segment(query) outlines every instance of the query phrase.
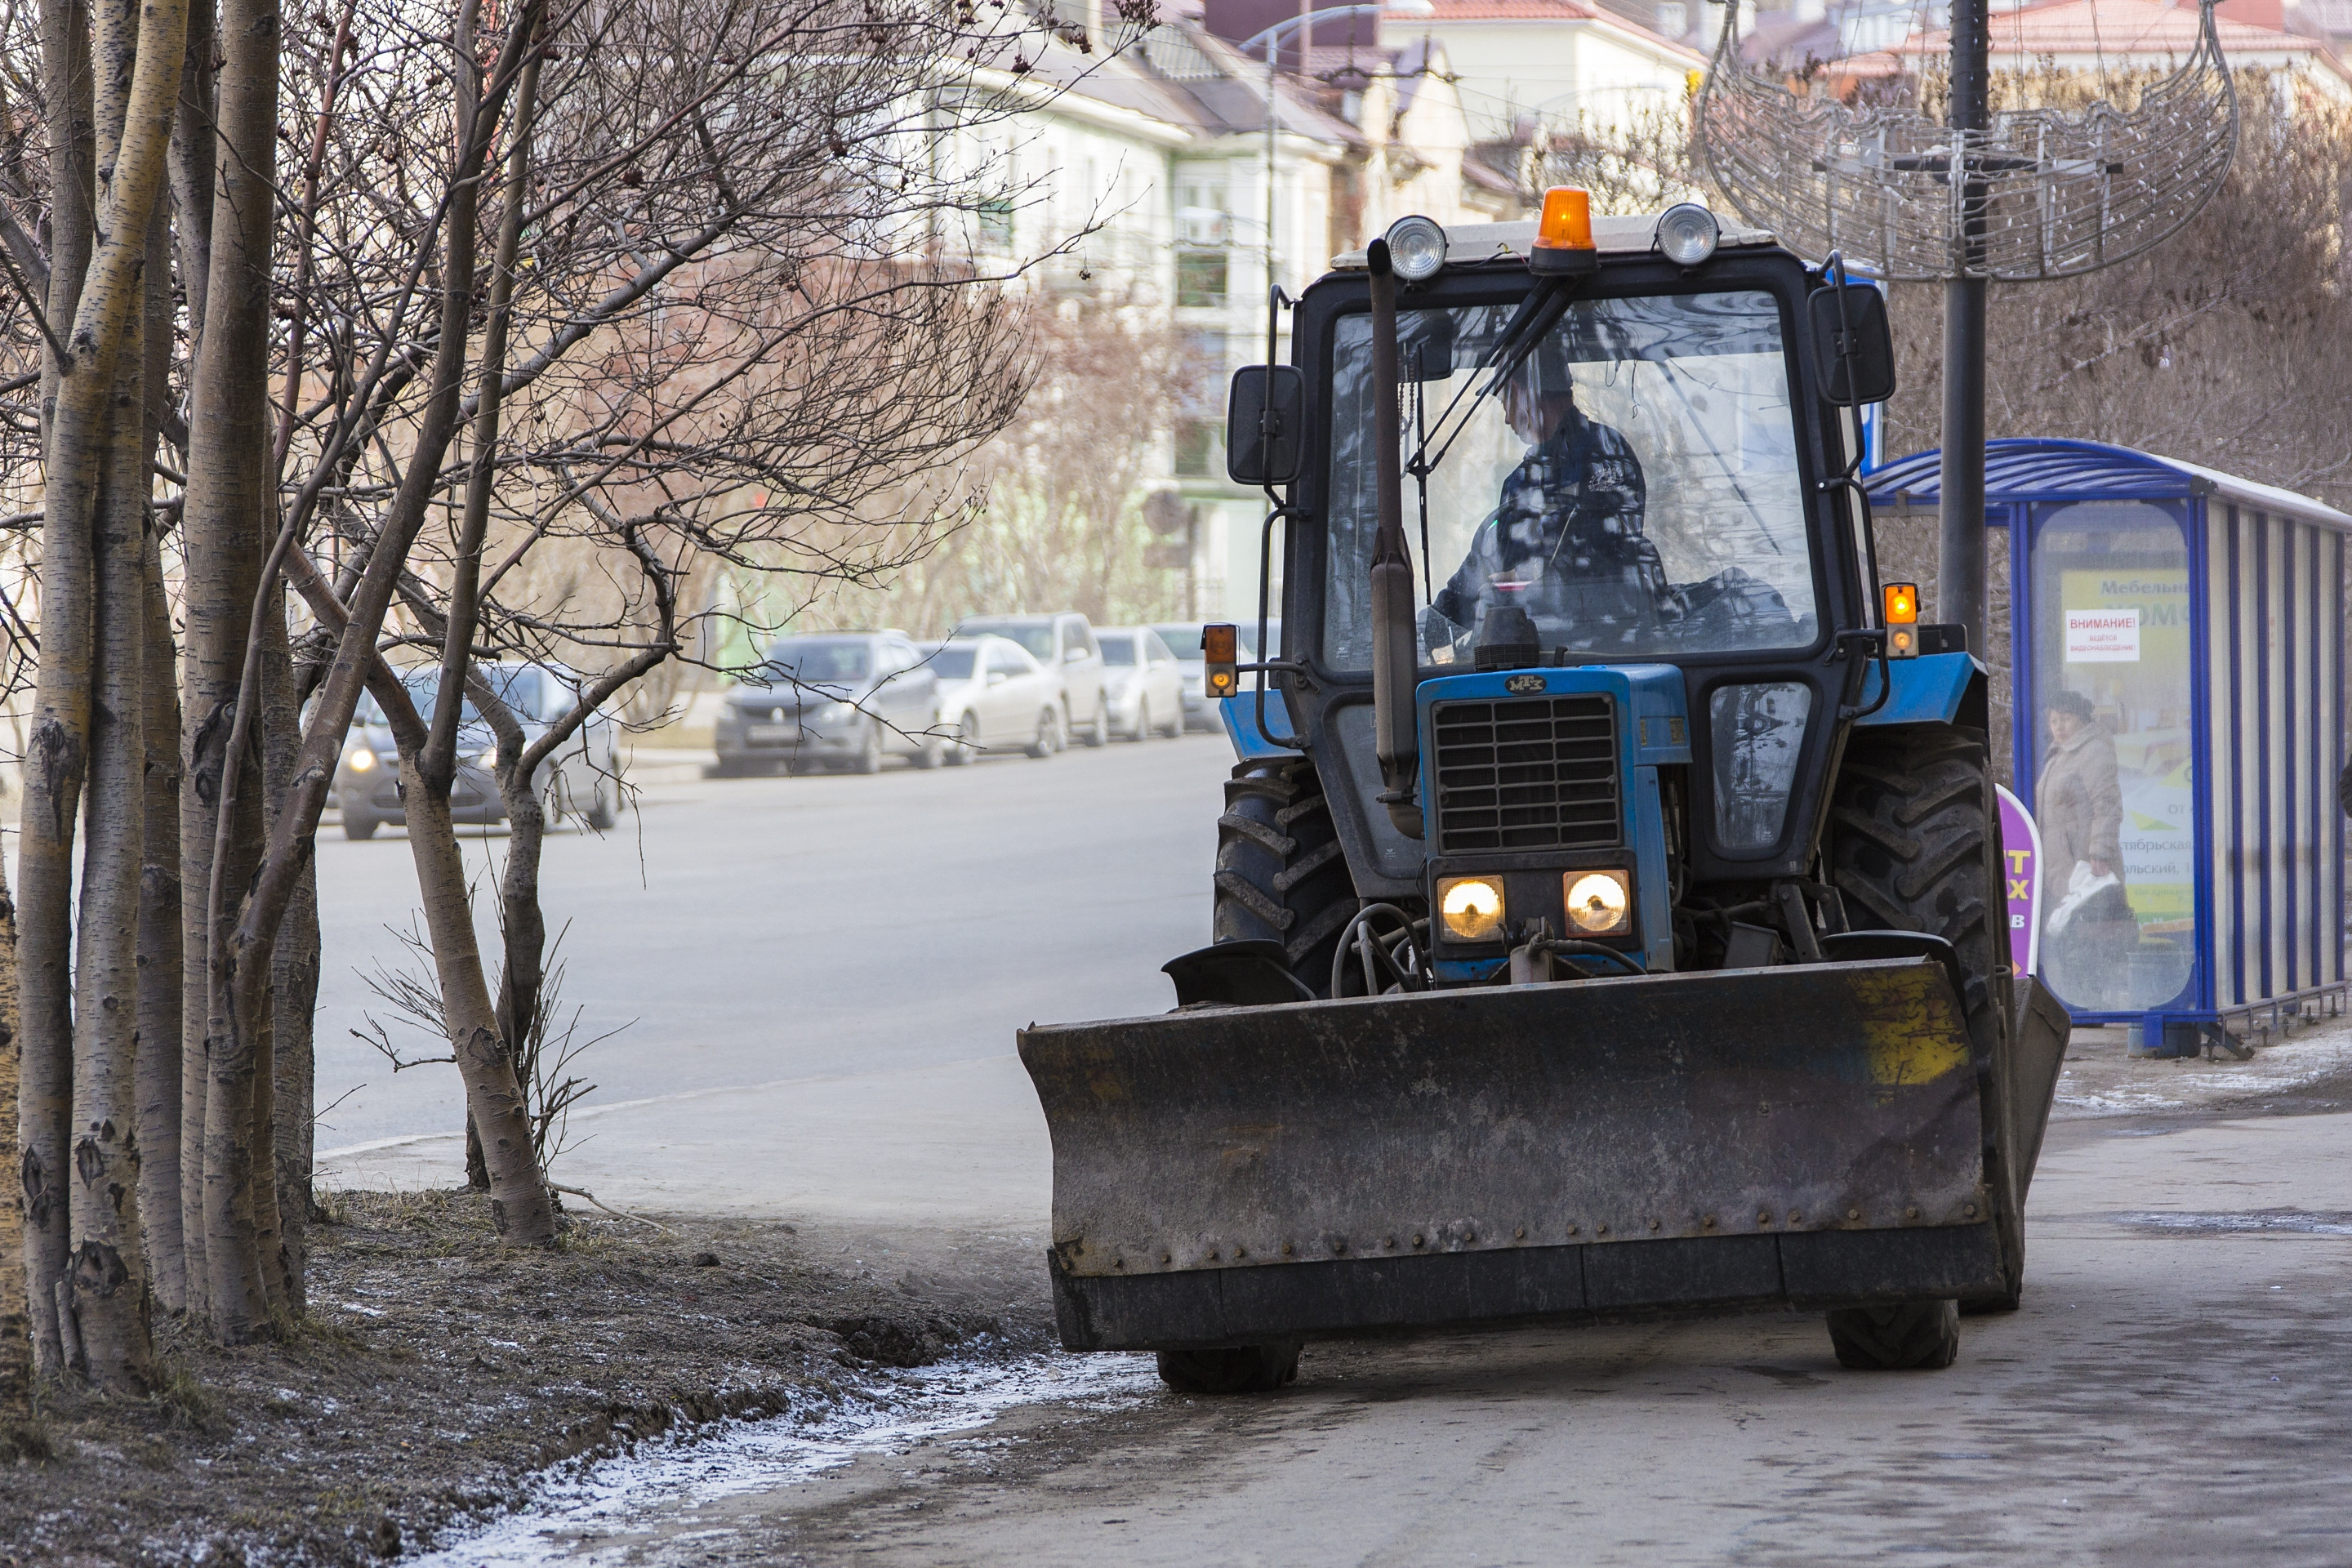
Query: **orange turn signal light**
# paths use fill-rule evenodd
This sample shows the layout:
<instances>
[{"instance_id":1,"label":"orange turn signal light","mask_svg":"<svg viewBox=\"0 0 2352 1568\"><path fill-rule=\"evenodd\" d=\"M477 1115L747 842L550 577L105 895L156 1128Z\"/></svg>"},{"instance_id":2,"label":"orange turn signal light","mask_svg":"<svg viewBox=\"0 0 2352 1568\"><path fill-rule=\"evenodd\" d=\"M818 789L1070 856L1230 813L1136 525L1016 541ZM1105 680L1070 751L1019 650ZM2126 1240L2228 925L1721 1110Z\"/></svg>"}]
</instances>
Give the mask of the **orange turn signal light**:
<instances>
[{"instance_id":1,"label":"orange turn signal light","mask_svg":"<svg viewBox=\"0 0 2352 1568\"><path fill-rule=\"evenodd\" d=\"M1547 190L1529 260L1530 270L1539 273L1585 272L1597 269L1598 261L1591 220L1590 193L1575 186L1558 186Z\"/></svg>"},{"instance_id":2,"label":"orange turn signal light","mask_svg":"<svg viewBox=\"0 0 2352 1568\"><path fill-rule=\"evenodd\" d=\"M1889 583L1883 586L1884 620L1888 626L1916 625L1919 616L1919 604L1917 584L1910 583Z\"/></svg>"},{"instance_id":3,"label":"orange turn signal light","mask_svg":"<svg viewBox=\"0 0 2352 1568\"><path fill-rule=\"evenodd\" d=\"M1203 626L1201 647L1203 655L1205 694L1212 699L1230 698L1238 694L1238 643L1237 626L1230 624L1214 624Z\"/></svg>"}]
</instances>

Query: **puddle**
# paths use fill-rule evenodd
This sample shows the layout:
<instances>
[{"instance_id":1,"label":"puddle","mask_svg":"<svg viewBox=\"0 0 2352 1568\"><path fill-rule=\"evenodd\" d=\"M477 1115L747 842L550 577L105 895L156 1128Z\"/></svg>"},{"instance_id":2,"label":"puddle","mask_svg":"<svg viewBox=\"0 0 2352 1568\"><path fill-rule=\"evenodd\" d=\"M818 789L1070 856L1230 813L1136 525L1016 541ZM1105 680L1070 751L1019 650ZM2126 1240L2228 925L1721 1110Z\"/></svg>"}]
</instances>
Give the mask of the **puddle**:
<instances>
[{"instance_id":1,"label":"puddle","mask_svg":"<svg viewBox=\"0 0 2352 1568\"><path fill-rule=\"evenodd\" d=\"M2264 1210L2209 1213L2142 1211L2119 1213L2108 1216L2115 1222L2140 1228L2212 1235L2281 1234L2352 1237L2352 1214L2268 1209Z\"/></svg>"},{"instance_id":2,"label":"puddle","mask_svg":"<svg viewBox=\"0 0 2352 1568\"><path fill-rule=\"evenodd\" d=\"M420 1568L530 1568L616 1550L689 1521L695 1509L719 1500L791 1486L869 1454L904 1451L923 1441L980 1427L1016 1407L1055 1401L1080 1409L1105 1410L1134 1404L1160 1388L1151 1356L1121 1354L1048 1354L1000 1363L957 1361L889 1376L839 1397L761 1421L724 1424L582 1467L559 1468L538 1480L529 1506L475 1531L445 1532L436 1552L415 1561Z\"/></svg>"}]
</instances>

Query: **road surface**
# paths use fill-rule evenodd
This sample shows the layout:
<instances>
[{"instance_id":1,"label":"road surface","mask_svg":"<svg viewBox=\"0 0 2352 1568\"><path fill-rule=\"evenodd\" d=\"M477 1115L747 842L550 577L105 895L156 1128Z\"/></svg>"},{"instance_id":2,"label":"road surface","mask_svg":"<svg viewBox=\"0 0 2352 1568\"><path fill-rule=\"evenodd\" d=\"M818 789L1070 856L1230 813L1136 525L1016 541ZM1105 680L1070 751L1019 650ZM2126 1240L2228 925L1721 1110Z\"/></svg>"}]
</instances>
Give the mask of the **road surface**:
<instances>
[{"instance_id":1,"label":"road surface","mask_svg":"<svg viewBox=\"0 0 2352 1568\"><path fill-rule=\"evenodd\" d=\"M566 1536L550 1552L588 1563L1345 1564L2352 1562L2346 1437L2352 1422L2352 1120L2337 1108L2348 1034L2336 1026L2237 1064L2125 1063L2118 1036L2078 1035L2068 1109L2128 1112L2055 1125L2032 1195L2030 1289L2020 1313L1964 1321L1961 1360L1947 1373L1859 1375L1837 1370L1817 1316L1781 1316L1310 1347L1299 1384L1275 1396L1186 1400L1130 1377L1121 1396L1020 1406L984 1427L861 1458L807 1481L648 1504L624 1528ZM1157 1011L1169 1005L1158 962L1202 940L1223 743L1202 737L926 775L660 784L619 834L550 844L550 914L572 921L565 994L591 1031L639 1020L585 1060L599 1086L558 1175L624 1205L771 1213L818 1236L890 1231L915 1254L984 1251L1003 1268L1036 1254L1046 1216L1046 1142L1010 1046L1020 1023ZM384 930L414 900L400 837L320 846L331 981L321 1031L322 1100L363 1082L329 1118L336 1181L448 1183L457 1171L456 1084L446 1066L398 1074L342 1034L369 1003L352 968L403 956Z\"/></svg>"},{"instance_id":2,"label":"road surface","mask_svg":"<svg viewBox=\"0 0 2352 1568\"><path fill-rule=\"evenodd\" d=\"M542 868L550 929L562 928L561 1015L580 1009L580 1038L626 1026L576 1063L598 1090L575 1115L557 1177L617 1205L919 1225L1034 1227L1045 1213L1049 1179L1045 1126L1012 1049L1024 1024L1152 1013L1173 1005L1160 963L1207 941L1215 826L1233 753L1222 736L1197 735L924 772L893 765L878 775L657 783L613 834L551 833ZM332 1186L446 1185L462 1179L461 1086L446 1064L400 1070L351 1032L393 1017L366 979L382 969L424 969L394 933L415 925L415 871L402 833L354 844L329 826L319 841L324 971L318 1033L321 1178ZM467 846L483 880L481 941L496 952L494 883L506 837L493 831ZM417 1058L446 1055L446 1044L391 1026L394 1042Z\"/></svg>"}]
</instances>

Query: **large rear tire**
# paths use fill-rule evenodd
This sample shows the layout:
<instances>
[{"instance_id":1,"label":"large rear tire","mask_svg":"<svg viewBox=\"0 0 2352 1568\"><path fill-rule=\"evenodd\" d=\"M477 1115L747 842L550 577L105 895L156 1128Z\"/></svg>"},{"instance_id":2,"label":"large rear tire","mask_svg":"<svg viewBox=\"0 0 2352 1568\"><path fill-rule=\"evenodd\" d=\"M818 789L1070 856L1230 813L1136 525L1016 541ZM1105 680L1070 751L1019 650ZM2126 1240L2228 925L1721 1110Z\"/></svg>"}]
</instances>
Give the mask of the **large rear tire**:
<instances>
[{"instance_id":1,"label":"large rear tire","mask_svg":"<svg viewBox=\"0 0 2352 1568\"><path fill-rule=\"evenodd\" d=\"M1281 942L1288 967L1318 997L1327 994L1337 937L1360 905L1315 766L1305 759L1242 763L1226 784L1226 812L1220 817L1213 921L1213 941L1271 940Z\"/></svg>"},{"instance_id":2,"label":"large rear tire","mask_svg":"<svg viewBox=\"0 0 2352 1568\"><path fill-rule=\"evenodd\" d=\"M2011 997L1997 805L1981 733L1940 726L1903 726L1856 730L1842 765L1833 805L1831 878L1843 897L1853 927L1926 931L1954 944L1964 978L1962 1004L1986 1112L1986 1181L1990 1188L2006 1283L1999 1292L1962 1299L1968 1311L2015 1310L2021 1295L2025 1242L2007 1133Z\"/></svg>"},{"instance_id":3,"label":"large rear tire","mask_svg":"<svg viewBox=\"0 0 2352 1568\"><path fill-rule=\"evenodd\" d=\"M1301 1346L1297 1341L1271 1344L1224 1348L1162 1351L1158 1353L1158 1371L1163 1382L1177 1392L1210 1395L1275 1391L1297 1379Z\"/></svg>"},{"instance_id":4,"label":"large rear tire","mask_svg":"<svg viewBox=\"0 0 2352 1568\"><path fill-rule=\"evenodd\" d=\"M1833 1349L1841 1365L1853 1370L1939 1370L1950 1367L1956 1358L1958 1343L1958 1302L1948 1300L1832 1310L1826 1316Z\"/></svg>"}]
</instances>

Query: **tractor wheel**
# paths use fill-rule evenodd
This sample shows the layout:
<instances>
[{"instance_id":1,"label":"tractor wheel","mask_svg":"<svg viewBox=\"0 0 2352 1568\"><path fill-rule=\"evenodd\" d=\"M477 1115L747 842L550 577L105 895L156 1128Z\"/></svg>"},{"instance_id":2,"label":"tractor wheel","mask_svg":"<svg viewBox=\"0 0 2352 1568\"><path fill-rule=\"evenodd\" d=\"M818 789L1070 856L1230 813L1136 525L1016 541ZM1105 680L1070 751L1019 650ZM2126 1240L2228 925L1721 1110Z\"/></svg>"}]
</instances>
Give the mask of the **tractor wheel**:
<instances>
[{"instance_id":1,"label":"tractor wheel","mask_svg":"<svg viewBox=\"0 0 2352 1568\"><path fill-rule=\"evenodd\" d=\"M1859 729L1848 745L1837 784L1832 826L1832 874L1853 927L1926 931L1953 942L1966 980L1962 1004L1990 1129L1985 1156L2006 1283L2000 1291L1961 1300L1969 1312L2015 1310L2022 1291L2024 1232L2010 1170L2005 1101L2011 998L1997 805L1981 733L1939 727Z\"/></svg>"},{"instance_id":2,"label":"tractor wheel","mask_svg":"<svg viewBox=\"0 0 2352 1568\"><path fill-rule=\"evenodd\" d=\"M1958 1302L1948 1300L1832 1310L1826 1316L1834 1352L1841 1365L1853 1370L1939 1370L1950 1367L1956 1358L1958 1342Z\"/></svg>"},{"instance_id":3,"label":"tractor wheel","mask_svg":"<svg viewBox=\"0 0 2352 1568\"><path fill-rule=\"evenodd\" d=\"M1290 971L1318 997L1327 994L1337 936L1360 905L1316 769L1309 760L1244 763L1226 784L1226 810L1219 820L1219 847L1215 871L1213 941L1274 940L1282 943Z\"/></svg>"},{"instance_id":4,"label":"tractor wheel","mask_svg":"<svg viewBox=\"0 0 2352 1568\"><path fill-rule=\"evenodd\" d=\"M1301 1347L1297 1341L1272 1344L1226 1348L1164 1351L1158 1352L1158 1371L1163 1382L1177 1392L1198 1394L1221 1394L1275 1391L1297 1379Z\"/></svg>"}]
</instances>

